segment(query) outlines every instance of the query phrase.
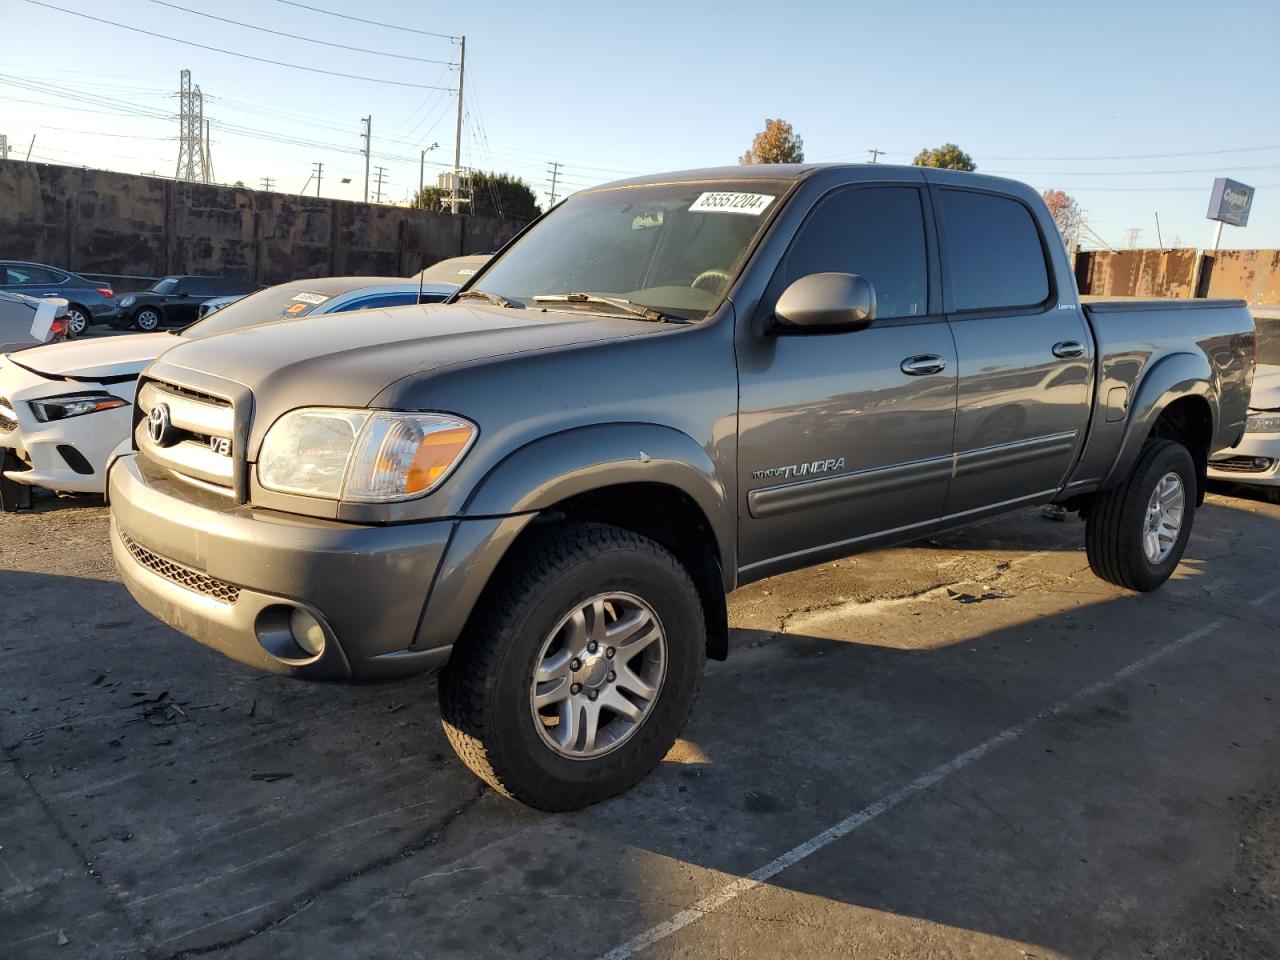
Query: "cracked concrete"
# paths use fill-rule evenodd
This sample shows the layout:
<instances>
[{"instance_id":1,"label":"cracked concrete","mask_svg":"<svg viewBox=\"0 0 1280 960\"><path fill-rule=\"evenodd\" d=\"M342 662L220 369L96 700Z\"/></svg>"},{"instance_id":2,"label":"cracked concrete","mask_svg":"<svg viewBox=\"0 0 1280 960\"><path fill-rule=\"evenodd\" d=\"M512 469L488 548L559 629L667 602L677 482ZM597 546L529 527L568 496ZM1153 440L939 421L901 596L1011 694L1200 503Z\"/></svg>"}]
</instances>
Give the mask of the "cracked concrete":
<instances>
[{"instance_id":1,"label":"cracked concrete","mask_svg":"<svg viewBox=\"0 0 1280 960\"><path fill-rule=\"evenodd\" d=\"M1213 632L1051 719L646 950L644 957L993 957L1270 956L1280 938L1275 766L1280 754L1280 665L1274 655L1276 604L1252 605L1274 586L1280 507L1215 493L1199 518L1187 563L1161 593L1139 598L1103 586L1088 573L1078 525L1018 514L939 539L846 559L750 586L731 598L732 657L709 668L691 727L660 769L629 795L572 816L538 815L484 790L451 755L438 724L433 684L420 680L361 686L307 685L253 673L159 626L133 605L116 580L106 550L106 511L92 503L44 501L37 512L0 520L0 957L272 958L598 956L964 751L1140 659L1172 638L1221 621ZM995 592L1001 598L967 605L955 597Z\"/></svg>"}]
</instances>

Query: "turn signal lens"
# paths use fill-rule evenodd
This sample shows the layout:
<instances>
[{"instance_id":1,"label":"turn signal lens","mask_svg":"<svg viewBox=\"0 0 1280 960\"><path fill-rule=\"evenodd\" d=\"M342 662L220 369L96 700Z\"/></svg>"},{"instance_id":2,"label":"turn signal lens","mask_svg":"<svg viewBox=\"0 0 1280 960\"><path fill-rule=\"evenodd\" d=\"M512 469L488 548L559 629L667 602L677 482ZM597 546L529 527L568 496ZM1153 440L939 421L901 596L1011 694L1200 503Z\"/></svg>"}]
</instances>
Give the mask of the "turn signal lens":
<instances>
[{"instance_id":1,"label":"turn signal lens","mask_svg":"<svg viewBox=\"0 0 1280 960\"><path fill-rule=\"evenodd\" d=\"M474 435L473 427L446 427L423 437L409 470L406 485L406 493L426 491L436 485L460 457L469 445Z\"/></svg>"},{"instance_id":2,"label":"turn signal lens","mask_svg":"<svg viewBox=\"0 0 1280 960\"><path fill-rule=\"evenodd\" d=\"M464 420L443 415L376 412L371 417L357 445L343 490L343 499L376 502L402 499L426 493L438 485L469 448L476 434L476 428Z\"/></svg>"}]
</instances>

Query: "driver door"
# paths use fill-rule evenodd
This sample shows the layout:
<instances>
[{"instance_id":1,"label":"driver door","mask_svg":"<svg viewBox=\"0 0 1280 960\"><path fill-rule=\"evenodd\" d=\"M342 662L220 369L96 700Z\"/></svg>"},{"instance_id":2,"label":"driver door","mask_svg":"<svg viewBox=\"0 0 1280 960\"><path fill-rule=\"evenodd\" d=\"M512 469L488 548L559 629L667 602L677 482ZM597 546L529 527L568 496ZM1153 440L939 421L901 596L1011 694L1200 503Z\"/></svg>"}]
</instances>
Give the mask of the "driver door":
<instances>
[{"instance_id":1,"label":"driver door","mask_svg":"<svg viewBox=\"0 0 1280 960\"><path fill-rule=\"evenodd\" d=\"M957 391L956 348L938 296L937 261L927 195L915 185L877 185L842 187L821 199L801 226L760 305L770 314L781 291L798 277L817 272L855 272L870 281L877 294L877 317L871 326L863 331L826 334L751 336L739 355L739 563L746 581L852 552L856 544L929 524L941 516L950 478Z\"/></svg>"}]
</instances>

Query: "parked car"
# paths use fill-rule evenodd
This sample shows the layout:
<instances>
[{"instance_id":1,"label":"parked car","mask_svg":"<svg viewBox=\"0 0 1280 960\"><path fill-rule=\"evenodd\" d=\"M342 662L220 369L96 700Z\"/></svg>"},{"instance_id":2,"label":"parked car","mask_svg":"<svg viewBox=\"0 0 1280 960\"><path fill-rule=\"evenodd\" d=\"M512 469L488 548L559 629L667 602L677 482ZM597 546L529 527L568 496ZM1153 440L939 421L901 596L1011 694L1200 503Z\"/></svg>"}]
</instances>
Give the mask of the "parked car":
<instances>
[{"instance_id":1,"label":"parked car","mask_svg":"<svg viewBox=\"0 0 1280 960\"><path fill-rule=\"evenodd\" d=\"M1208 462L1208 477L1215 480L1228 481L1259 488L1272 503L1280 503L1280 307L1260 307L1252 310L1257 326L1257 370L1253 383L1245 434L1241 443L1235 448L1221 452Z\"/></svg>"},{"instance_id":2,"label":"parked car","mask_svg":"<svg viewBox=\"0 0 1280 960\"><path fill-rule=\"evenodd\" d=\"M67 301L66 313L72 336L79 336L90 324L110 322L119 312L113 297L113 291L109 284L93 281L56 267L20 261L0 261L0 290L21 293L29 296L59 298Z\"/></svg>"},{"instance_id":3,"label":"parked car","mask_svg":"<svg viewBox=\"0 0 1280 960\"><path fill-rule=\"evenodd\" d=\"M1176 568L1190 535L1208 455L1240 441L1253 371L1254 323L1242 301L1081 302L1058 230L1037 191L1006 179L921 167L758 165L669 174L584 190L565 200L487 265L448 304L392 310L371 324L317 317L304 330L270 324L176 347L141 377L132 454L109 469L113 553L129 591L153 615L224 654L266 671L315 680L381 677L438 669L443 728L462 761L497 790L544 810L573 810L630 788L665 756L690 713L705 657L727 657L726 591L764 577L1049 501L1082 513L1089 565L1099 577L1134 591L1156 589Z\"/></svg>"},{"instance_id":4,"label":"parked car","mask_svg":"<svg viewBox=\"0 0 1280 960\"><path fill-rule=\"evenodd\" d=\"M492 257L492 253L461 256L442 260L420 271L413 279L420 279L427 283L447 283L464 284L487 264Z\"/></svg>"},{"instance_id":5,"label":"parked car","mask_svg":"<svg viewBox=\"0 0 1280 960\"><path fill-rule=\"evenodd\" d=\"M295 281L258 291L177 333L138 334L97 339L26 351L19 357L0 358L0 393L6 412L0 412L0 449L13 452L4 474L11 483L48 488L60 492L103 493L105 488L105 468L111 451L128 438L138 375L150 362L175 345L256 324L415 303L418 297L419 285L399 278L342 277ZM427 286L423 293L425 303L442 300L457 290L456 284ZM383 322L371 316L360 322Z\"/></svg>"},{"instance_id":6,"label":"parked car","mask_svg":"<svg viewBox=\"0 0 1280 960\"><path fill-rule=\"evenodd\" d=\"M235 295L213 298L202 303L199 308L197 318L202 319L243 298L244 294Z\"/></svg>"},{"instance_id":7,"label":"parked car","mask_svg":"<svg viewBox=\"0 0 1280 960\"><path fill-rule=\"evenodd\" d=\"M110 323L117 329L135 328L144 332L154 331L165 325L182 326L196 321L200 304L216 297L246 294L260 288L252 282L211 277L191 276L169 276L159 279L145 291L127 294L118 300L119 312Z\"/></svg>"},{"instance_id":8,"label":"parked car","mask_svg":"<svg viewBox=\"0 0 1280 960\"><path fill-rule=\"evenodd\" d=\"M33 297L23 294L0 291L0 356L11 352L66 340L72 337L66 301L59 298Z\"/></svg>"}]
</instances>

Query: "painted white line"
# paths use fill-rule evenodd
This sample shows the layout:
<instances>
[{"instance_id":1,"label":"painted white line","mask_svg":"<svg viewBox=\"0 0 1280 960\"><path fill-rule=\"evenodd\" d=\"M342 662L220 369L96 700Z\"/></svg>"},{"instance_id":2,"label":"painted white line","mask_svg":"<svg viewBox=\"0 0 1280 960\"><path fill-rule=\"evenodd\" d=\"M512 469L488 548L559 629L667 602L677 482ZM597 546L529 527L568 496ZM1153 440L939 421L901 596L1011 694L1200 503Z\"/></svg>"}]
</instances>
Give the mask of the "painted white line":
<instances>
[{"instance_id":1,"label":"painted white line","mask_svg":"<svg viewBox=\"0 0 1280 960\"><path fill-rule=\"evenodd\" d=\"M1042 722L1063 713L1147 667L1161 658L1214 632L1229 621L1223 616L1173 641L1021 722L1002 731L800 844L745 877L735 879L677 914L602 955L598 960L625 960L683 929L735 899L763 884L778 874L982 758L998 748L1021 738ZM1251 602L1258 607L1280 592L1279 588Z\"/></svg>"}]
</instances>

